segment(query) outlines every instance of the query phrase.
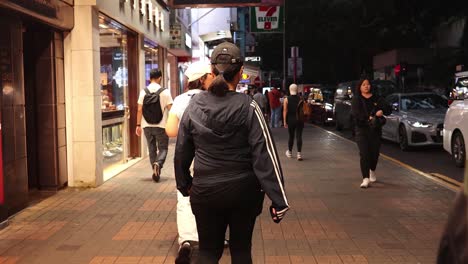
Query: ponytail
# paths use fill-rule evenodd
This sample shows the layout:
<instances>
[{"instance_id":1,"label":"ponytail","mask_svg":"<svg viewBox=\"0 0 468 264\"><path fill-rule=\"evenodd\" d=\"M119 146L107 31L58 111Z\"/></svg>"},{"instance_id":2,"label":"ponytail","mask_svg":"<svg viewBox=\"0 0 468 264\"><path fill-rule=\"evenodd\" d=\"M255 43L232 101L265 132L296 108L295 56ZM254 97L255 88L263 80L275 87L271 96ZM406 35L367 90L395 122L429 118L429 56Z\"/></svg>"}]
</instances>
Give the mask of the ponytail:
<instances>
[{"instance_id":1,"label":"ponytail","mask_svg":"<svg viewBox=\"0 0 468 264\"><path fill-rule=\"evenodd\" d=\"M208 89L209 91L217 96L221 97L227 95L225 94L229 91L229 87L228 82L230 82L234 79L235 75L239 72L242 66L242 63L237 63L239 64L234 64L230 65L226 68L224 72L219 71L216 65L212 65L212 70L216 77L211 84Z\"/></svg>"}]
</instances>

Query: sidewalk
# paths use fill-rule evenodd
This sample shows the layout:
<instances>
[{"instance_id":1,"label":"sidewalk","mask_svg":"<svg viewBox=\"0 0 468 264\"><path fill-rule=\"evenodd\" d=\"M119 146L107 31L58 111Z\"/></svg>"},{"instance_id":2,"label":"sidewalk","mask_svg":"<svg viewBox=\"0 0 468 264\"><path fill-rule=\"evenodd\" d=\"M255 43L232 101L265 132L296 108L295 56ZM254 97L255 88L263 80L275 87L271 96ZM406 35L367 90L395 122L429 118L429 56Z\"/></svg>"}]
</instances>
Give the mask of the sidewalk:
<instances>
[{"instance_id":1,"label":"sidewalk","mask_svg":"<svg viewBox=\"0 0 468 264\"><path fill-rule=\"evenodd\" d=\"M379 263L434 263L440 236L455 193L413 172L385 159L380 160L378 170L378 182L368 189L360 189L359 185L362 179L360 175L358 150L355 144L316 127L307 127L304 131L304 161L300 162L285 157L284 153L287 146L287 129L273 129L285 177L287 194L292 208L280 225L273 223L266 209L259 218L254 231L253 246L254 263L344 263L348 264ZM177 251L176 202L175 182L173 175L173 149L171 147L160 184L151 181L151 169L146 159L96 189L67 189L23 211L13 218L9 226L0 231L0 263L96 263L173 263ZM221 263L230 263L227 249ZM270 205L269 199L265 199L265 209Z\"/></svg>"}]
</instances>

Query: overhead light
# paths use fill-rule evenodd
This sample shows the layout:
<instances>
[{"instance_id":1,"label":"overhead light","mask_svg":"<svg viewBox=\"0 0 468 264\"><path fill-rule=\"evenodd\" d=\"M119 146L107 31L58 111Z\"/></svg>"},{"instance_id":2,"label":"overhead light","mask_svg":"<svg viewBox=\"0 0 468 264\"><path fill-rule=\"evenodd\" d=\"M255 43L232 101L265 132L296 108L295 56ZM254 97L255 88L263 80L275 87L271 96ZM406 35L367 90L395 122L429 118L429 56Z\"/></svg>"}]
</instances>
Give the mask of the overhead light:
<instances>
[{"instance_id":1,"label":"overhead light","mask_svg":"<svg viewBox=\"0 0 468 264\"><path fill-rule=\"evenodd\" d=\"M99 27L103 29L108 29L109 27L107 25L103 24L99 24Z\"/></svg>"}]
</instances>

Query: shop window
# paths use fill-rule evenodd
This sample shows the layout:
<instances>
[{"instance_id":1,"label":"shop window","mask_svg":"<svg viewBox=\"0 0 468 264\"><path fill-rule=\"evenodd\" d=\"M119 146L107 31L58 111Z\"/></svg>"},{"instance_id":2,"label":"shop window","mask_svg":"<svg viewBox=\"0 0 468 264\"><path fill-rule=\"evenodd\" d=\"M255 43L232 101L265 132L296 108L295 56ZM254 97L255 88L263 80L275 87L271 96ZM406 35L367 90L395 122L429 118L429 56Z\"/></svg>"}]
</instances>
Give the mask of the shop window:
<instances>
[{"instance_id":1,"label":"shop window","mask_svg":"<svg viewBox=\"0 0 468 264\"><path fill-rule=\"evenodd\" d=\"M145 77L146 85L149 85L150 81L150 71L153 69L158 69L159 67L159 58L158 60L159 53L159 49L157 45L149 40L145 39L144 43L145 61Z\"/></svg>"},{"instance_id":2,"label":"shop window","mask_svg":"<svg viewBox=\"0 0 468 264\"><path fill-rule=\"evenodd\" d=\"M100 21L99 25L100 31L100 52L101 66L100 70L101 76L101 87L102 103L101 107L103 114L103 119L114 118L120 116L124 116L124 110L126 105L128 89L128 64L127 60L128 56L127 33L119 24L100 15Z\"/></svg>"}]
</instances>

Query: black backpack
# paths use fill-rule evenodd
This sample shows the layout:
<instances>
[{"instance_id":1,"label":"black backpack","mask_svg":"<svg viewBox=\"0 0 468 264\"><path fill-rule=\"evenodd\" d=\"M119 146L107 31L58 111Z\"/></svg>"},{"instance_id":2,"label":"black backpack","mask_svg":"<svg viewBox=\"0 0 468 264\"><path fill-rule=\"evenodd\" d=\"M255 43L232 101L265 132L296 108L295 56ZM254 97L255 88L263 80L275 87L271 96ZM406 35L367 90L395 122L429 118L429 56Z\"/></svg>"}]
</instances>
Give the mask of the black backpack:
<instances>
[{"instance_id":1,"label":"black backpack","mask_svg":"<svg viewBox=\"0 0 468 264\"><path fill-rule=\"evenodd\" d=\"M160 123L163 117L163 111L160 102L160 94L167 88L160 88L157 92L153 93L151 93L147 88L144 89L146 94L144 97L143 102L143 115L148 124L156 124Z\"/></svg>"}]
</instances>

